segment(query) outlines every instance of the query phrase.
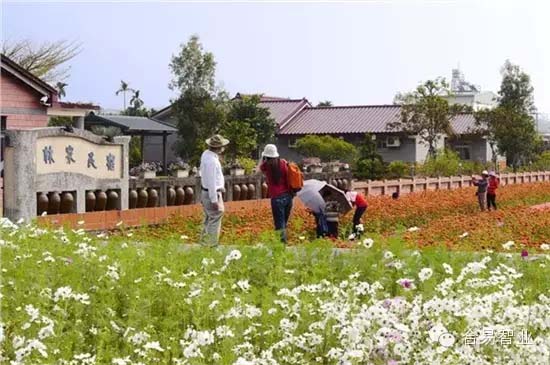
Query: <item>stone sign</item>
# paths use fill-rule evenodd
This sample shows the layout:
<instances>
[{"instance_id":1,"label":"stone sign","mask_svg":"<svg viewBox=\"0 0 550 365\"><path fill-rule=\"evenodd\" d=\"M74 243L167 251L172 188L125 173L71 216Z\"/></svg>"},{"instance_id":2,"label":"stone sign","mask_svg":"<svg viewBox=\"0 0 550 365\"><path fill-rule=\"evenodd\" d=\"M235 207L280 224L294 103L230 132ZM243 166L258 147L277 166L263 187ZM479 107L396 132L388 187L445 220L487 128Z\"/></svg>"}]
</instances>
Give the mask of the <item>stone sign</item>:
<instances>
[{"instance_id":1,"label":"stone sign","mask_svg":"<svg viewBox=\"0 0 550 365\"><path fill-rule=\"evenodd\" d=\"M69 132L57 127L24 130L6 130L7 141L5 151L4 186L4 213L10 219L16 221L22 218L27 221L38 215L76 212L83 213L87 208L86 204L88 199L88 211L118 209L128 209L128 187L129 181L128 154L130 137L124 136L114 137L112 142L90 132L79 129ZM90 203L92 195L95 201Z\"/></svg>"},{"instance_id":2,"label":"stone sign","mask_svg":"<svg viewBox=\"0 0 550 365\"><path fill-rule=\"evenodd\" d=\"M58 172L69 173L76 173L90 176L96 178L106 179L122 177L122 166L121 162L122 150L122 145L99 145L88 141L77 136L56 136L52 137L37 138L36 159L36 168L37 174L45 174Z\"/></svg>"}]
</instances>

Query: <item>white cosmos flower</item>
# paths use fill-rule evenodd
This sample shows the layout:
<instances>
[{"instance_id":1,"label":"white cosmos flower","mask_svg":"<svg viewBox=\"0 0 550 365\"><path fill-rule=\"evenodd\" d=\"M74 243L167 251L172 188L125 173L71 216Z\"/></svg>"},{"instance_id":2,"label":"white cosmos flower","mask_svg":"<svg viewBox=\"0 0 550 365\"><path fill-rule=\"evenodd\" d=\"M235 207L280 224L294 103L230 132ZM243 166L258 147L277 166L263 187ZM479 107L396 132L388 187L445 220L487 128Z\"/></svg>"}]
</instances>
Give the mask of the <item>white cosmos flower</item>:
<instances>
[{"instance_id":1,"label":"white cosmos flower","mask_svg":"<svg viewBox=\"0 0 550 365\"><path fill-rule=\"evenodd\" d=\"M515 244L515 242L513 241L508 241L502 245L503 248L507 250L510 250Z\"/></svg>"},{"instance_id":2,"label":"white cosmos flower","mask_svg":"<svg viewBox=\"0 0 550 365\"><path fill-rule=\"evenodd\" d=\"M432 276L433 272L434 271L430 268L425 268L421 269L418 275L419 279L423 282L427 280Z\"/></svg>"},{"instance_id":3,"label":"white cosmos flower","mask_svg":"<svg viewBox=\"0 0 550 365\"><path fill-rule=\"evenodd\" d=\"M370 238L366 238L362 241L362 245L366 248L371 248L373 246L374 242L374 240Z\"/></svg>"},{"instance_id":4,"label":"white cosmos flower","mask_svg":"<svg viewBox=\"0 0 550 365\"><path fill-rule=\"evenodd\" d=\"M384 254L384 258L387 260L391 259L395 256L394 255L391 251L385 251Z\"/></svg>"},{"instance_id":5,"label":"white cosmos flower","mask_svg":"<svg viewBox=\"0 0 550 365\"><path fill-rule=\"evenodd\" d=\"M449 264L445 263L443 263L442 265L444 269L444 270L447 274L452 275L453 273L453 269Z\"/></svg>"},{"instance_id":6,"label":"white cosmos flower","mask_svg":"<svg viewBox=\"0 0 550 365\"><path fill-rule=\"evenodd\" d=\"M241 280L237 282L237 286L242 290L244 291L248 291L250 288L250 286L248 280Z\"/></svg>"},{"instance_id":7,"label":"white cosmos flower","mask_svg":"<svg viewBox=\"0 0 550 365\"><path fill-rule=\"evenodd\" d=\"M465 232L458 237L460 238L464 238L468 236L470 234L467 232Z\"/></svg>"},{"instance_id":8,"label":"white cosmos flower","mask_svg":"<svg viewBox=\"0 0 550 365\"><path fill-rule=\"evenodd\" d=\"M144 345L144 349L149 350L155 350L161 352L165 351L164 350L160 345L161 344L157 341L152 341L154 342L149 342Z\"/></svg>"},{"instance_id":9,"label":"white cosmos flower","mask_svg":"<svg viewBox=\"0 0 550 365\"><path fill-rule=\"evenodd\" d=\"M542 244L541 243L540 248L545 251L550 250L550 244Z\"/></svg>"},{"instance_id":10,"label":"white cosmos flower","mask_svg":"<svg viewBox=\"0 0 550 365\"><path fill-rule=\"evenodd\" d=\"M227 265L232 261L239 260L242 256L241 252L238 250L232 250L226 257L224 261L225 265Z\"/></svg>"},{"instance_id":11,"label":"white cosmos flower","mask_svg":"<svg viewBox=\"0 0 550 365\"><path fill-rule=\"evenodd\" d=\"M409 233L410 232L414 232L419 230L419 228L415 226L408 228Z\"/></svg>"}]
</instances>

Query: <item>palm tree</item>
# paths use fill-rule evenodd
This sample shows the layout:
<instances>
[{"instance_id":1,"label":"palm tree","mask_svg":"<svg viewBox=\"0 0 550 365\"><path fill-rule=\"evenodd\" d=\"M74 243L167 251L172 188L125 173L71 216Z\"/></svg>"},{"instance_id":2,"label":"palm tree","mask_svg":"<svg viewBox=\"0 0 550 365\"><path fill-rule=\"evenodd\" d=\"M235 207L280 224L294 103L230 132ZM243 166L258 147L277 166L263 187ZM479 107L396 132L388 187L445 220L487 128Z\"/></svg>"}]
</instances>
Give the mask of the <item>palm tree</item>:
<instances>
[{"instance_id":1,"label":"palm tree","mask_svg":"<svg viewBox=\"0 0 550 365\"><path fill-rule=\"evenodd\" d=\"M140 109L143 105L144 103L142 99L140 99L139 93L140 95L140 90L135 90L130 101L130 103L135 110L136 110Z\"/></svg>"},{"instance_id":2,"label":"palm tree","mask_svg":"<svg viewBox=\"0 0 550 365\"><path fill-rule=\"evenodd\" d=\"M327 100L328 101L323 101L318 103L317 107L329 107L333 106L332 102Z\"/></svg>"},{"instance_id":3,"label":"palm tree","mask_svg":"<svg viewBox=\"0 0 550 365\"><path fill-rule=\"evenodd\" d=\"M58 90L58 95L60 99L66 96L65 88L68 84L61 82L57 82L56 86L57 92Z\"/></svg>"},{"instance_id":4,"label":"palm tree","mask_svg":"<svg viewBox=\"0 0 550 365\"><path fill-rule=\"evenodd\" d=\"M135 92L135 90L129 87L129 84L122 80L121 79L121 84L120 89L116 91L116 95L120 95L118 94L122 92L124 97L124 110L126 110L126 93L129 92Z\"/></svg>"}]
</instances>

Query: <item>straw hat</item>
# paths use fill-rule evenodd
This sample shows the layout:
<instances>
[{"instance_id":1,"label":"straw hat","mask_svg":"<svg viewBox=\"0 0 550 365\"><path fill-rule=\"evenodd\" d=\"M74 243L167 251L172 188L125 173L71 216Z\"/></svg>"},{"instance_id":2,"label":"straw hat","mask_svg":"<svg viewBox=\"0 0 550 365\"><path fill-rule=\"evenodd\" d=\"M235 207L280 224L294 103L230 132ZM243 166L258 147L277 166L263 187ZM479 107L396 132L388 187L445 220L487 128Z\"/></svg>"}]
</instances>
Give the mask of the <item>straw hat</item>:
<instances>
[{"instance_id":1,"label":"straw hat","mask_svg":"<svg viewBox=\"0 0 550 365\"><path fill-rule=\"evenodd\" d=\"M225 146L229 144L230 141L222 136L218 134L216 134L205 141L208 146L215 148L220 148Z\"/></svg>"}]
</instances>

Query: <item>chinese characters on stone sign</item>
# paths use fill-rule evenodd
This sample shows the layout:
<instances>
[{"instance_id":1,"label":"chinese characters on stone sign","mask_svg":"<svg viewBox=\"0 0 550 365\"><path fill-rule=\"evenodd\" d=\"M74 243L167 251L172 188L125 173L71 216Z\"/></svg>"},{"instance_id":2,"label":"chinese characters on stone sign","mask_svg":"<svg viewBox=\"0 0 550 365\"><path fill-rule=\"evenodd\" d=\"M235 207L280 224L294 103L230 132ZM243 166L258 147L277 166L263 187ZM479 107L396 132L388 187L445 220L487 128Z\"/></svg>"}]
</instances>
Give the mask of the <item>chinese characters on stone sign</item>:
<instances>
[{"instance_id":1,"label":"chinese characters on stone sign","mask_svg":"<svg viewBox=\"0 0 550 365\"><path fill-rule=\"evenodd\" d=\"M109 153L106 157L106 165L108 170L110 171L114 171L115 167L115 156L111 153Z\"/></svg>"},{"instance_id":2,"label":"chinese characters on stone sign","mask_svg":"<svg viewBox=\"0 0 550 365\"><path fill-rule=\"evenodd\" d=\"M42 149L43 155L43 159L45 164L55 164L55 161L53 157L53 148L51 145L47 145ZM66 163L70 165L77 162L74 157L75 153L75 148L70 144L65 147L65 155ZM115 161L116 157L113 153L109 153L106 157L106 166L108 171L115 171ZM96 169L98 168L96 164L95 155L94 151L90 151L87 155L87 168L91 168Z\"/></svg>"},{"instance_id":3,"label":"chinese characters on stone sign","mask_svg":"<svg viewBox=\"0 0 550 365\"><path fill-rule=\"evenodd\" d=\"M46 164L50 164L55 163L55 160L53 158L53 150L51 145L47 146L46 146L42 149L44 161Z\"/></svg>"},{"instance_id":4,"label":"chinese characters on stone sign","mask_svg":"<svg viewBox=\"0 0 550 365\"><path fill-rule=\"evenodd\" d=\"M66 158L67 164L75 163L76 162L73 157L74 148L70 145L69 145L65 148L66 154Z\"/></svg>"},{"instance_id":5,"label":"chinese characters on stone sign","mask_svg":"<svg viewBox=\"0 0 550 365\"><path fill-rule=\"evenodd\" d=\"M88 155L87 167L89 168L92 167L95 169L97 169L96 165L95 164L94 152L89 152Z\"/></svg>"}]
</instances>

